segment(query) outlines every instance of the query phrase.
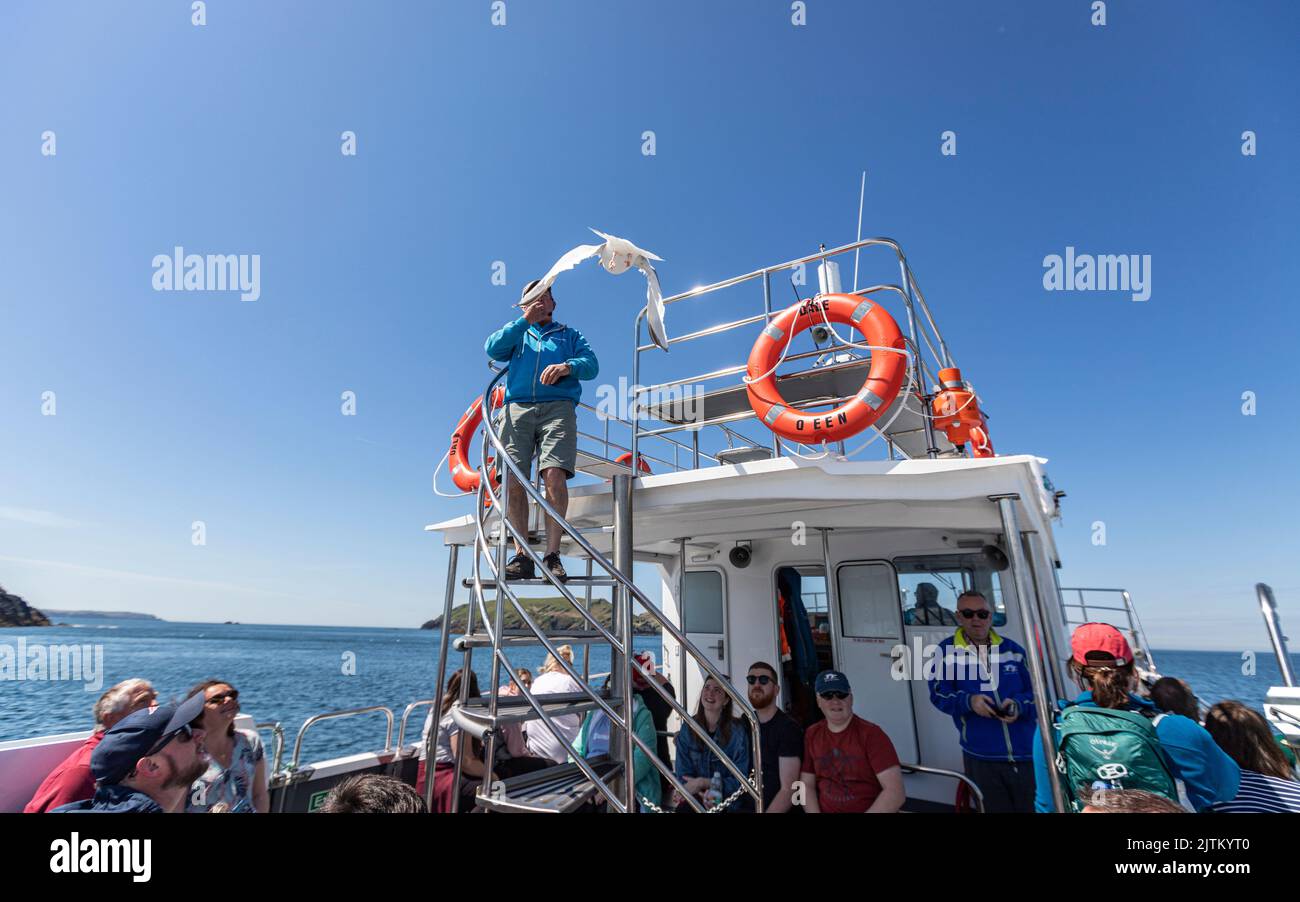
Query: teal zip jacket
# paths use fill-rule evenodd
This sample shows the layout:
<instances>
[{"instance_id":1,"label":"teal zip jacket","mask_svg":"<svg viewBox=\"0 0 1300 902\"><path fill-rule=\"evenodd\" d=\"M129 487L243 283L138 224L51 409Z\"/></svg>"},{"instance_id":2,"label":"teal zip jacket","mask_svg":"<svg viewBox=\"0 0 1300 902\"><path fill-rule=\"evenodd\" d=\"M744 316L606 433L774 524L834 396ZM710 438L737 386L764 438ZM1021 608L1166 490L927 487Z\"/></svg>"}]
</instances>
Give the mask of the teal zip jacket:
<instances>
[{"instance_id":1,"label":"teal zip jacket","mask_svg":"<svg viewBox=\"0 0 1300 902\"><path fill-rule=\"evenodd\" d=\"M485 352L495 361L509 363L505 399L507 403L531 403L563 400L578 403L582 393L580 382L594 379L600 370L596 355L580 332L554 320L546 325L532 325L522 316L491 335L485 342ZM548 365L567 363L571 369L570 375L551 385L543 385L539 378Z\"/></svg>"},{"instance_id":2,"label":"teal zip jacket","mask_svg":"<svg viewBox=\"0 0 1300 902\"><path fill-rule=\"evenodd\" d=\"M633 760L634 788L639 798L648 800L657 806L661 804L662 785L659 772L638 746L634 751ZM635 692L633 698L633 732L649 748L656 749L657 735L652 714ZM605 722L602 726L604 738L608 741L609 734L608 715L598 710L588 714L582 724L573 748L584 758L589 756L593 728L599 719Z\"/></svg>"}]
</instances>

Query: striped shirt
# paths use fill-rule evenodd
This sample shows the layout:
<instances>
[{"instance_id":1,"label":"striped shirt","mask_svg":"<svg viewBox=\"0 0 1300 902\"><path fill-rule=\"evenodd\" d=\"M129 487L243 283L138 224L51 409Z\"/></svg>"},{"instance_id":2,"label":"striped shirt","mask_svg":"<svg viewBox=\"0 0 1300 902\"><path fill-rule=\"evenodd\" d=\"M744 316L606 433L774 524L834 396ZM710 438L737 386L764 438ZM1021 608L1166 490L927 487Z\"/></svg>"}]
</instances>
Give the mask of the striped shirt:
<instances>
[{"instance_id":1,"label":"striped shirt","mask_svg":"<svg viewBox=\"0 0 1300 902\"><path fill-rule=\"evenodd\" d=\"M1300 813L1300 783L1243 769L1238 793L1233 800L1213 805L1211 811L1223 813Z\"/></svg>"}]
</instances>

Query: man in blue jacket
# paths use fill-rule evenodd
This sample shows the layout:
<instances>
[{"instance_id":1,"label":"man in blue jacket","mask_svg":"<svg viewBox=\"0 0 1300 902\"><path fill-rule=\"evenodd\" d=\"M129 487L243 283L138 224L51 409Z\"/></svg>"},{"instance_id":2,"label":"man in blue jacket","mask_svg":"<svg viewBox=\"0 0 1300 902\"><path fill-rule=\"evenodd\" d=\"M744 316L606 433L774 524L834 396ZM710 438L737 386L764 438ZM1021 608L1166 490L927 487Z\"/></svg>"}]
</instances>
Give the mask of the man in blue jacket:
<instances>
[{"instance_id":1,"label":"man in blue jacket","mask_svg":"<svg viewBox=\"0 0 1300 902\"><path fill-rule=\"evenodd\" d=\"M960 624L954 635L940 642L936 678L929 681L930 700L935 707L952 717L959 732L965 773L981 790L987 812L1033 812L1034 804L1033 738L1036 719L1030 677L1025 661L1025 650L1009 638L999 636L992 628L992 612L986 599L979 592L965 591L957 598L957 617Z\"/></svg>"},{"instance_id":2,"label":"man in blue jacket","mask_svg":"<svg viewBox=\"0 0 1300 902\"><path fill-rule=\"evenodd\" d=\"M521 317L489 336L484 349L493 360L509 363L500 435L507 452L524 473L530 472L532 459L535 453L549 504L563 517L568 510L567 480L575 475L577 434L576 405L581 397L580 381L593 380L599 371L596 356L580 332L551 319L556 303L549 288L526 306ZM512 477L507 479L507 506L511 523L519 535L527 537L527 504L523 487ZM562 534L558 525L548 516L544 564L553 577L561 581L568 579L558 554ZM511 580L535 578L534 566L521 543L515 542L516 553L505 567L505 578ZM524 287L524 296L537 284L536 280Z\"/></svg>"}]
</instances>

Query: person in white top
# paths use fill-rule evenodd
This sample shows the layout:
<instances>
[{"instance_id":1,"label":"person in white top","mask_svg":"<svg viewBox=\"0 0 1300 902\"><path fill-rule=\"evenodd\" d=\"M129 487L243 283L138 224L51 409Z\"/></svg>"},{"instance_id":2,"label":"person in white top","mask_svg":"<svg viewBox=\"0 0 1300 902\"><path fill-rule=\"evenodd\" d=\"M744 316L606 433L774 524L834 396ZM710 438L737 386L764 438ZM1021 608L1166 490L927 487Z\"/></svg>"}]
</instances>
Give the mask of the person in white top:
<instances>
[{"instance_id":1,"label":"person in white top","mask_svg":"<svg viewBox=\"0 0 1300 902\"><path fill-rule=\"evenodd\" d=\"M580 684L566 673L553 656L548 654L540 673L532 682L531 691L535 696L554 694L582 692ZM567 760L569 753L540 719L527 722L527 744L530 755L549 759L560 764ZM581 725L581 715L574 714L551 718L570 745L575 741ZM556 649L570 665L573 660L572 646L562 645Z\"/></svg>"}]
</instances>

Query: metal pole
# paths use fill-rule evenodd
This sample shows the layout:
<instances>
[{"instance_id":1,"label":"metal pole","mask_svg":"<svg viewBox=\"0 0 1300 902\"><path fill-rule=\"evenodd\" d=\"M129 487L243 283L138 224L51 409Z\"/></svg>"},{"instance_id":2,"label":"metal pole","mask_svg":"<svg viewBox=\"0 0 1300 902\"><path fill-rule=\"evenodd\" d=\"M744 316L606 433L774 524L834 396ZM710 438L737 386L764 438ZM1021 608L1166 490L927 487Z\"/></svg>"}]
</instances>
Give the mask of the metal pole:
<instances>
[{"instance_id":1,"label":"metal pole","mask_svg":"<svg viewBox=\"0 0 1300 902\"><path fill-rule=\"evenodd\" d=\"M677 582L677 596L676 603L678 627L684 633L685 597L687 558L686 537L678 539L679 547L679 570ZM689 688L686 684L685 652L681 643L677 643L677 673L683 704L689 697Z\"/></svg>"},{"instance_id":2,"label":"metal pole","mask_svg":"<svg viewBox=\"0 0 1300 902\"><path fill-rule=\"evenodd\" d=\"M1277 613L1275 599L1270 586L1259 582L1256 586L1257 595L1285 686L1293 688L1296 684L1286 644L1286 638L1281 629Z\"/></svg>"},{"instance_id":3,"label":"metal pole","mask_svg":"<svg viewBox=\"0 0 1300 902\"><path fill-rule=\"evenodd\" d=\"M632 382L631 390L633 394L632 401L633 407L630 412L631 428L632 435L630 445L630 467L633 473L637 472L639 437L639 418L636 414L638 409L637 398L637 392L639 384L640 364L640 331L642 318L645 314L647 308L642 308L635 319L634 328ZM608 460L608 446L606 452Z\"/></svg>"},{"instance_id":4,"label":"metal pole","mask_svg":"<svg viewBox=\"0 0 1300 902\"><path fill-rule=\"evenodd\" d=\"M1056 756L1053 719L1047 691L1043 653L1039 643L1042 632L1035 613L1035 604L1031 599L1027 568L1022 546L1019 541L1019 530L1014 503L1021 497L1016 493L988 496L998 505L1007 542L1018 610L1026 632L1026 646L1030 660L1030 673L1040 737L1050 779L1054 807L1057 812L1066 812L1065 798L1054 763Z\"/></svg>"},{"instance_id":5,"label":"metal pole","mask_svg":"<svg viewBox=\"0 0 1300 902\"><path fill-rule=\"evenodd\" d=\"M587 579L584 597L584 606L590 612L592 587L590 582L593 574L593 561L589 556L586 561L585 572ZM590 683L590 642L584 642L583 647L583 683Z\"/></svg>"},{"instance_id":6,"label":"metal pole","mask_svg":"<svg viewBox=\"0 0 1300 902\"><path fill-rule=\"evenodd\" d=\"M831 557L829 546L829 534L832 530L828 528L819 528L821 533L823 565L824 570L827 595L828 613L831 631L833 659L832 664L837 667L840 656L838 652L839 620L839 605L838 592L832 570Z\"/></svg>"},{"instance_id":7,"label":"metal pole","mask_svg":"<svg viewBox=\"0 0 1300 902\"><path fill-rule=\"evenodd\" d=\"M692 469L698 469L700 464L700 452L699 441L700 430L697 428L692 431Z\"/></svg>"},{"instance_id":8,"label":"metal pole","mask_svg":"<svg viewBox=\"0 0 1300 902\"><path fill-rule=\"evenodd\" d=\"M1038 563L1038 555L1032 554L1028 558L1039 605L1038 612L1045 648L1045 653L1050 663L1047 668L1054 697L1062 699L1066 694L1059 677L1059 669L1064 658L1060 654L1057 644L1058 635L1055 624L1046 607L1047 601L1042 588L1045 584ZM1064 610L1053 572L1052 588L1054 593L1052 597L1056 602L1056 609L1064 618Z\"/></svg>"},{"instance_id":9,"label":"metal pole","mask_svg":"<svg viewBox=\"0 0 1300 902\"><path fill-rule=\"evenodd\" d=\"M426 809L431 813L433 808L435 755L440 727L442 701L446 676L446 664L449 647L450 623L457 573L459 545L453 543L449 549L449 555L443 614L441 623L438 662L438 674L435 685L435 695L438 700L431 712L433 721L425 747L425 793Z\"/></svg>"},{"instance_id":10,"label":"metal pole","mask_svg":"<svg viewBox=\"0 0 1300 902\"><path fill-rule=\"evenodd\" d=\"M624 764L624 798L627 813L634 813L638 810L633 769L635 746L633 727L633 691L630 676L632 648L632 596L624 585L615 585L613 592L614 626L623 650L611 648L611 689L622 701L622 718L624 729L622 748L614 758L622 757ZM628 474L616 474L613 478L613 545L615 569L629 580L633 579L633 519L632 476ZM611 734L610 748L612 753L617 747Z\"/></svg>"}]
</instances>

